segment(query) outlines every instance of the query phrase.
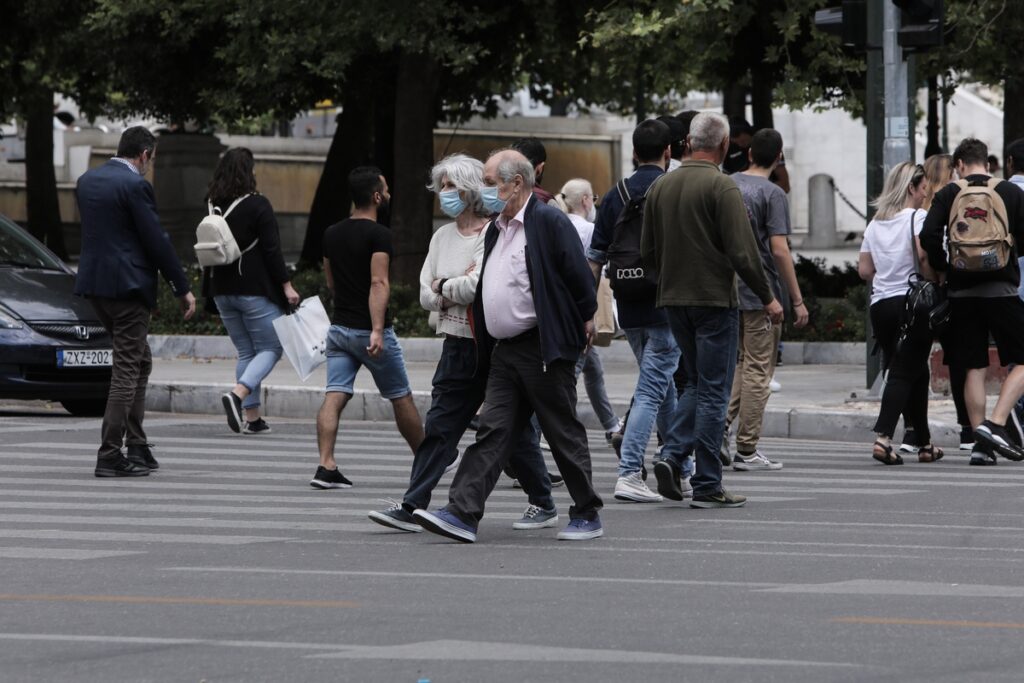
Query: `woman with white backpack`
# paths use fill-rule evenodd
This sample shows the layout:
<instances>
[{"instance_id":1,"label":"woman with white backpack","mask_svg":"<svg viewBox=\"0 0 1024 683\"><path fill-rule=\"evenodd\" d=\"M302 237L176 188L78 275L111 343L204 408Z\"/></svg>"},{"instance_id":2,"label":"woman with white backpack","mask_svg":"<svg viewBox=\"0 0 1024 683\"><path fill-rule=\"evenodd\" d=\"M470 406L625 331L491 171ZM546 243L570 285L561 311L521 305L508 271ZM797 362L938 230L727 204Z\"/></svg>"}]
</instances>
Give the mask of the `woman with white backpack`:
<instances>
[{"instance_id":1,"label":"woman with white backpack","mask_svg":"<svg viewBox=\"0 0 1024 683\"><path fill-rule=\"evenodd\" d=\"M208 188L207 200L211 216L220 215L232 233L224 238L235 244L215 255L202 252L202 237L197 245L197 255L203 264L217 264L204 267L203 293L215 306L238 354L234 388L221 398L229 427L236 433L257 434L270 432L270 428L260 415L261 382L271 371L282 355L282 348L271 322L300 302L300 296L292 286L281 248L278 225L270 202L256 191L253 153L245 148L231 148L221 157ZM199 233L210 224L216 229L217 218L201 223Z\"/></svg>"}]
</instances>

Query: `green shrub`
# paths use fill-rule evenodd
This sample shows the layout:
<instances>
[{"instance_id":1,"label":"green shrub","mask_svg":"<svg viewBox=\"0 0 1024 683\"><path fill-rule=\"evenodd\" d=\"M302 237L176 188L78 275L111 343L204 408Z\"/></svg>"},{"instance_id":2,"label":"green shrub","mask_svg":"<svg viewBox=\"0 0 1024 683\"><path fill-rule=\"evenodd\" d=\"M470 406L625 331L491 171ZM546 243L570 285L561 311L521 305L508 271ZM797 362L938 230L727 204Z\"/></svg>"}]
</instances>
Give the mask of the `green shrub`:
<instances>
[{"instance_id":1,"label":"green shrub","mask_svg":"<svg viewBox=\"0 0 1024 683\"><path fill-rule=\"evenodd\" d=\"M867 285L860 279L856 267L848 263L841 268L834 266L826 269L824 258L810 259L798 255L795 268L802 295L810 316L810 323L802 329L796 329L788 319L783 330L783 341L865 341L869 293Z\"/></svg>"},{"instance_id":2,"label":"green shrub","mask_svg":"<svg viewBox=\"0 0 1024 683\"><path fill-rule=\"evenodd\" d=\"M153 313L150 332L154 334L185 335L226 335L219 317L208 312L205 307L205 301L201 294L201 269L197 266L190 266L187 271L193 292L197 297L197 314L189 321L183 321L178 300L174 298L166 284L161 281L159 289L157 306ZM418 288L392 282L390 307L395 333L402 337L417 336L434 336L434 332L428 323L428 313L419 306ZM329 314L332 309L332 298L321 270L312 268L292 272L292 284L304 299L318 294Z\"/></svg>"}]
</instances>

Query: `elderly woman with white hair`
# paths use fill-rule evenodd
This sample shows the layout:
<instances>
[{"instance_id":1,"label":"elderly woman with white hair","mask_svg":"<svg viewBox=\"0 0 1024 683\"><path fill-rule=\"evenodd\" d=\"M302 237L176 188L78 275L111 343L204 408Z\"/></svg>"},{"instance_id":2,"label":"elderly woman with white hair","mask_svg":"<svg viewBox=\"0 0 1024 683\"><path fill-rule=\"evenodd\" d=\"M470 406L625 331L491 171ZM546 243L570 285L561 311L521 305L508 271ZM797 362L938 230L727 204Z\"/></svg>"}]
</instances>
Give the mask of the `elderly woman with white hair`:
<instances>
[{"instance_id":1,"label":"elderly woman with white hair","mask_svg":"<svg viewBox=\"0 0 1024 683\"><path fill-rule=\"evenodd\" d=\"M596 216L595 197L592 185L587 179L576 178L568 181L554 197L554 203L567 215L579 234L584 255L591 244ZM603 427L607 445L612 446L612 436L621 428L621 421L615 414L606 392L601 361L596 347L591 347L588 352L583 354L576 366L576 377L583 373L586 392L594 411ZM601 277L601 287L607 287L607 278Z\"/></svg>"},{"instance_id":2,"label":"elderly woman with white hair","mask_svg":"<svg viewBox=\"0 0 1024 683\"><path fill-rule=\"evenodd\" d=\"M415 453L409 485L402 502L382 511L371 511L368 516L374 522L398 530L418 532L423 530L411 515L415 509L427 509L434 488L445 473L457 467L458 443L483 401L487 376L478 376L476 350L467 310L475 298L484 250L484 228L491 221L480 195L484 166L480 161L463 154L455 154L444 158L433 167L428 188L437 194L442 212L454 220L440 227L433 235L420 276L420 303L425 310L438 313L437 333L444 336L443 349L433 380L432 404L425 418L425 438ZM514 446L510 459L530 503L522 519L512 526L517 529L530 529L553 525L558 519L542 457L529 427ZM539 516L540 511L550 512L548 516Z\"/></svg>"}]
</instances>

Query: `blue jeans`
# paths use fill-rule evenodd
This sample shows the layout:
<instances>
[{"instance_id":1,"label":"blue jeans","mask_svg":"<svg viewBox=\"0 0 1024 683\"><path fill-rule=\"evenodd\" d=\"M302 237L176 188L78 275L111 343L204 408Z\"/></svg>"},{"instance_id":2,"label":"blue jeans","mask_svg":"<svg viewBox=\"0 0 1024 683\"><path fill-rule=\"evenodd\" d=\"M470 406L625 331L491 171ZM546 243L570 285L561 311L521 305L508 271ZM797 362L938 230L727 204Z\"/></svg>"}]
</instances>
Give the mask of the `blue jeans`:
<instances>
[{"instance_id":1,"label":"blue jeans","mask_svg":"<svg viewBox=\"0 0 1024 683\"><path fill-rule=\"evenodd\" d=\"M236 369L236 381L251 391L241 404L244 409L253 409L260 406L261 382L272 370L282 355L282 348L272 322L285 313L272 301L265 296L221 295L213 297L221 319L238 354Z\"/></svg>"},{"instance_id":2,"label":"blue jeans","mask_svg":"<svg viewBox=\"0 0 1024 683\"><path fill-rule=\"evenodd\" d=\"M726 415L736 364L738 345L738 311L734 308L695 306L666 307L671 329L680 349L686 376L686 385L678 400L677 419L685 453L694 451L696 458L696 470L691 479L695 495L712 495L722 491L722 466L718 456L724 432Z\"/></svg>"},{"instance_id":3,"label":"blue jeans","mask_svg":"<svg viewBox=\"0 0 1024 683\"><path fill-rule=\"evenodd\" d=\"M353 395L355 378L360 368L364 366L368 368L383 399L392 400L409 395L411 391L400 343L392 327L385 328L383 334L383 351L375 358L370 357L367 351L371 331L333 325L328 329L326 350L327 362L327 393L338 392Z\"/></svg>"},{"instance_id":4,"label":"blue jeans","mask_svg":"<svg viewBox=\"0 0 1024 683\"><path fill-rule=\"evenodd\" d=\"M612 431L618 429L619 421L611 405L606 391L601 360L596 347L592 347L587 353L581 355L575 366L575 375L578 381L580 373L584 375L585 390L596 416L605 431Z\"/></svg>"},{"instance_id":5,"label":"blue jeans","mask_svg":"<svg viewBox=\"0 0 1024 683\"><path fill-rule=\"evenodd\" d=\"M458 443L484 399L487 380L486 374L477 375L475 343L473 339L448 336L443 343L443 350L433 378L432 405L426 414L424 429L425 437L415 454L408 488L403 499L403 506L409 511L428 508L432 492L442 477L445 469L456 457ZM555 504L551 496L550 478L544 465L534 429L529 425L514 438L509 460L531 504L546 509L553 509Z\"/></svg>"},{"instance_id":6,"label":"blue jeans","mask_svg":"<svg viewBox=\"0 0 1024 683\"><path fill-rule=\"evenodd\" d=\"M680 361L680 350L667 323L638 328L626 328L624 332L639 365L639 374L620 452L619 477L640 471L644 463L645 451L656 422L665 442L662 452L662 458L669 459L681 467L690 461L683 462L683 443L676 417L677 403L673 377Z\"/></svg>"}]
</instances>

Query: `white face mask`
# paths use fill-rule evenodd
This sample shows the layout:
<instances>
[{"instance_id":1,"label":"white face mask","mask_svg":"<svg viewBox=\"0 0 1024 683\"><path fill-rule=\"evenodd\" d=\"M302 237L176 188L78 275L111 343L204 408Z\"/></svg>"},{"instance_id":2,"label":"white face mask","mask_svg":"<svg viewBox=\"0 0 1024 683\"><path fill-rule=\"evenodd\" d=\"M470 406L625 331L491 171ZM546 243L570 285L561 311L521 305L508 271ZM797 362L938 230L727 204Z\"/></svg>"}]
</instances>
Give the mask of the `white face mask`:
<instances>
[{"instance_id":1,"label":"white face mask","mask_svg":"<svg viewBox=\"0 0 1024 683\"><path fill-rule=\"evenodd\" d=\"M593 223L596 221L596 217L597 213L596 208L593 204L589 210L587 214L586 219L588 222Z\"/></svg>"}]
</instances>

